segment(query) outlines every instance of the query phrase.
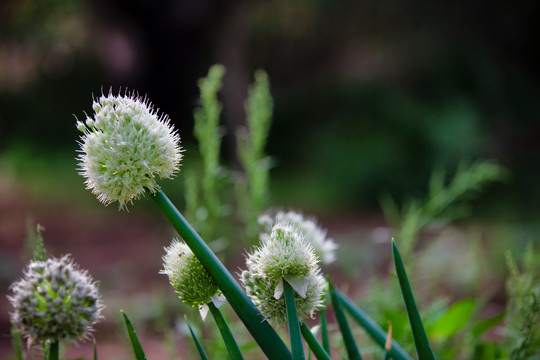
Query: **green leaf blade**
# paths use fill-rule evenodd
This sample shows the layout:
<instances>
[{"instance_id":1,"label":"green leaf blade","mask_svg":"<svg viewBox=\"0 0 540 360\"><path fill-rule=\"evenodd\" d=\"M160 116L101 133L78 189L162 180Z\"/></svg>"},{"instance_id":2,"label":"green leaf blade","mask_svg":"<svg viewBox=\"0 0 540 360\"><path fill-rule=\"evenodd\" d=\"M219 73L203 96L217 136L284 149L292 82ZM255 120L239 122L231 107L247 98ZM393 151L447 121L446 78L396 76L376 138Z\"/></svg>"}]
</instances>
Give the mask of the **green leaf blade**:
<instances>
[{"instance_id":1,"label":"green leaf blade","mask_svg":"<svg viewBox=\"0 0 540 360\"><path fill-rule=\"evenodd\" d=\"M137 335L135 330L130 320L123 310L121 310L121 311L128 334L134 353L136 359L139 360L146 360L146 357Z\"/></svg>"},{"instance_id":2,"label":"green leaf blade","mask_svg":"<svg viewBox=\"0 0 540 360\"><path fill-rule=\"evenodd\" d=\"M334 309L336 319L338 323L348 355L350 360L361 360L362 358L354 340L352 333L343 310L343 306L337 293L337 292L332 283L328 278L328 281L331 298Z\"/></svg>"},{"instance_id":3,"label":"green leaf blade","mask_svg":"<svg viewBox=\"0 0 540 360\"><path fill-rule=\"evenodd\" d=\"M387 335L385 331L362 310L347 297L338 290L336 290L343 306L352 317L366 332L381 348L385 348L386 337ZM391 357L395 360L413 360L395 340L392 340L392 346L389 352Z\"/></svg>"},{"instance_id":4,"label":"green leaf blade","mask_svg":"<svg viewBox=\"0 0 540 360\"><path fill-rule=\"evenodd\" d=\"M300 327L301 332L309 347L315 356L319 360L331 360L331 358L328 351L325 350L323 346L319 343L307 325L303 322Z\"/></svg>"},{"instance_id":5,"label":"green leaf blade","mask_svg":"<svg viewBox=\"0 0 540 360\"><path fill-rule=\"evenodd\" d=\"M325 351L329 354L330 354L330 343L329 339L327 322L326 315L326 311L322 309L319 313L320 322L321 330L321 335L322 345Z\"/></svg>"},{"instance_id":6,"label":"green leaf blade","mask_svg":"<svg viewBox=\"0 0 540 360\"><path fill-rule=\"evenodd\" d=\"M221 312L213 303L208 303L209 308L221 334L227 349L229 356L231 360L244 360L242 355L239 347L232 333L230 328Z\"/></svg>"},{"instance_id":7,"label":"green leaf blade","mask_svg":"<svg viewBox=\"0 0 540 360\"><path fill-rule=\"evenodd\" d=\"M414 297L406 272L404 265L394 240L392 238L392 247L395 267L408 316L416 349L420 360L436 360L430 345L414 298Z\"/></svg>"},{"instance_id":8,"label":"green leaf blade","mask_svg":"<svg viewBox=\"0 0 540 360\"><path fill-rule=\"evenodd\" d=\"M194 332L188 321L187 323L188 327L195 344L200 356L201 360L208 360L208 358L200 342Z\"/></svg>"},{"instance_id":9,"label":"green leaf blade","mask_svg":"<svg viewBox=\"0 0 540 360\"><path fill-rule=\"evenodd\" d=\"M299 322L294 291L291 285L285 280L283 280L284 295L285 299L286 309L289 331L291 345L292 355L293 360L304 360L305 358Z\"/></svg>"}]
</instances>

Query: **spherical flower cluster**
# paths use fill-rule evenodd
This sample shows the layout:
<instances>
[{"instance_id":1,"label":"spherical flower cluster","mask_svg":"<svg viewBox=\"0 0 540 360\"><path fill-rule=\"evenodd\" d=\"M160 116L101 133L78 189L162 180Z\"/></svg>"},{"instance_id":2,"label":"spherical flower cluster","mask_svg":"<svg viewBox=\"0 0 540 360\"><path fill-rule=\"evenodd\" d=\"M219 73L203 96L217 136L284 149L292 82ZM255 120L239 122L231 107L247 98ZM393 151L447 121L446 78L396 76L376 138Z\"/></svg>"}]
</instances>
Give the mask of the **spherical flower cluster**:
<instances>
[{"instance_id":1,"label":"spherical flower cluster","mask_svg":"<svg viewBox=\"0 0 540 360\"><path fill-rule=\"evenodd\" d=\"M317 224L315 220L310 218L305 218L302 214L292 211L287 212L279 211L274 218L267 215L264 215L259 218L259 222L263 227L267 229L278 223L295 227L304 236L306 241L311 245L322 263L327 264L332 263L335 259L335 250L339 247L333 240L326 237L326 230L321 229Z\"/></svg>"},{"instance_id":2,"label":"spherical flower cluster","mask_svg":"<svg viewBox=\"0 0 540 360\"><path fill-rule=\"evenodd\" d=\"M102 318L101 314L103 306L95 283L87 272L79 269L72 261L70 257L66 255L59 259L51 258L45 261L32 261L25 270L24 277L12 285L13 294L7 297L14 308L10 319L24 337L28 338L30 344L35 341L72 340L79 340L85 338L92 330L92 326Z\"/></svg>"},{"instance_id":3,"label":"spherical flower cluster","mask_svg":"<svg viewBox=\"0 0 540 360\"><path fill-rule=\"evenodd\" d=\"M271 233L261 235L262 245L247 257L246 263L247 269L241 272L241 280L244 285L246 292L262 314L272 323L279 326L287 323L285 302L283 294L283 281L287 281L295 291L295 295L298 317L302 320L308 316L313 316L316 311L324 307L323 299L326 287L326 283L320 272L318 261L312 247L298 230L291 226L278 223L273 226Z\"/></svg>"},{"instance_id":4,"label":"spherical flower cluster","mask_svg":"<svg viewBox=\"0 0 540 360\"><path fill-rule=\"evenodd\" d=\"M80 174L86 178L85 184L105 206L117 200L120 208L125 208L128 202L140 197L146 189L154 193L158 187L155 178L171 178L178 170L182 156L179 136L170 124L167 116L158 116L149 102L134 95L114 96L110 92L108 96L102 96L93 102L94 118L87 117L86 122L77 121L77 128L84 133L80 140L81 150L79 157Z\"/></svg>"},{"instance_id":5,"label":"spherical flower cluster","mask_svg":"<svg viewBox=\"0 0 540 360\"><path fill-rule=\"evenodd\" d=\"M168 276L171 284L179 298L186 304L200 309L202 317L204 318L208 309L206 305L212 301L218 306L223 303L223 299L217 285L214 280L186 244L175 239L168 248L165 248L166 253L163 257L164 265L164 269L159 272Z\"/></svg>"}]
</instances>

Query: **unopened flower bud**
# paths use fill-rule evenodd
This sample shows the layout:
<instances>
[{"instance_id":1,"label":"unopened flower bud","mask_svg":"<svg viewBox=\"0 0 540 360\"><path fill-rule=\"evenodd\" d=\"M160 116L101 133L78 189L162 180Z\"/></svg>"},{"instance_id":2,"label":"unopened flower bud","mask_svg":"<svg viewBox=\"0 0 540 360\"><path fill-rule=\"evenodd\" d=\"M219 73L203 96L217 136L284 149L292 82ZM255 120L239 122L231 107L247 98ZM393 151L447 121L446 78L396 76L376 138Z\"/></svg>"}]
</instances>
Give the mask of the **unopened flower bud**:
<instances>
[{"instance_id":1,"label":"unopened flower bud","mask_svg":"<svg viewBox=\"0 0 540 360\"><path fill-rule=\"evenodd\" d=\"M163 257L164 265L164 269L159 272L168 276L171 284L181 301L188 305L201 309L207 304L213 301L216 303L221 299L221 294L215 281L186 244L174 239L170 246L166 249L166 253Z\"/></svg>"}]
</instances>

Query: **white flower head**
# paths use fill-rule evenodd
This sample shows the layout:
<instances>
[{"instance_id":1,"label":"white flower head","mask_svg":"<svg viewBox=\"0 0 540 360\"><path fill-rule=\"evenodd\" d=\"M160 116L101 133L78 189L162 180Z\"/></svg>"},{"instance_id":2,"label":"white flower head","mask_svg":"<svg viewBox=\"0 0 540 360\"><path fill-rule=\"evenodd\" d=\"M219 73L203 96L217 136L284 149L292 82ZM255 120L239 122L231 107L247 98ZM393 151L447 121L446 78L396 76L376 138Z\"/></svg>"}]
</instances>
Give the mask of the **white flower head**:
<instances>
[{"instance_id":1,"label":"white flower head","mask_svg":"<svg viewBox=\"0 0 540 360\"><path fill-rule=\"evenodd\" d=\"M15 310L11 315L11 321L31 345L35 341L70 340L74 341L86 338L92 332L92 326L102 318L101 314L103 307L96 284L87 272L79 269L77 265L73 263L70 257L66 255L59 259L51 258L44 261L31 261L24 272L24 277L11 286L13 294L7 297Z\"/></svg>"},{"instance_id":2,"label":"white flower head","mask_svg":"<svg viewBox=\"0 0 540 360\"><path fill-rule=\"evenodd\" d=\"M289 225L295 228L303 235L305 239L314 249L315 253L322 263L327 264L332 263L335 259L335 251L339 246L331 239L327 237L327 232L316 224L315 218L306 218L300 213L292 211L285 212L279 211L273 219L266 215L262 215L259 219L259 223L263 228L268 228L269 224L280 224Z\"/></svg>"},{"instance_id":3,"label":"white flower head","mask_svg":"<svg viewBox=\"0 0 540 360\"><path fill-rule=\"evenodd\" d=\"M255 251L252 255L248 257L247 262L252 264L253 269L261 276L274 280L279 280L285 276L298 277L305 277L317 268L318 260L311 245L305 239L296 229L288 225L278 224L274 225L270 234L261 234L262 246Z\"/></svg>"},{"instance_id":4,"label":"white flower head","mask_svg":"<svg viewBox=\"0 0 540 360\"><path fill-rule=\"evenodd\" d=\"M299 319L303 320L306 316L312 316L315 311L324 307L323 298L325 291L325 280L320 274L317 258L312 247L298 230L291 226L277 223L273 227L271 233L261 235L262 245L246 258L247 269L241 273L241 279L248 295L266 318L271 322L277 325L286 324L286 311L283 293L283 281L287 281L295 291L295 296Z\"/></svg>"},{"instance_id":5,"label":"white flower head","mask_svg":"<svg viewBox=\"0 0 540 360\"><path fill-rule=\"evenodd\" d=\"M247 294L263 315L271 324L278 326L283 326L287 324L287 320L285 300L284 296L275 297L275 289L280 282L272 280L257 275L248 269L241 272L241 280L245 288ZM295 292L296 305L299 319L301 321L308 317L313 317L317 311L324 309L327 283L322 275L318 272L314 272L305 278L306 288L305 297Z\"/></svg>"},{"instance_id":6,"label":"white flower head","mask_svg":"<svg viewBox=\"0 0 540 360\"><path fill-rule=\"evenodd\" d=\"M212 302L217 306L223 304L224 300L214 280L186 244L174 239L169 247L165 248L166 253L163 257L164 265L164 269L159 272L168 276L171 284L179 298L186 304L199 309L203 318L205 317L207 310L207 304Z\"/></svg>"},{"instance_id":7,"label":"white flower head","mask_svg":"<svg viewBox=\"0 0 540 360\"><path fill-rule=\"evenodd\" d=\"M83 132L80 143L81 153L78 157L80 174L86 178L85 184L105 206L117 200L120 208L126 208L127 203L138 198L147 189L154 193L158 187L155 178L172 178L179 169L179 165L182 158L182 150L180 146L180 137L170 124L169 119L166 115L157 115L149 101L132 94L114 96L110 92L107 96L103 95L93 102L94 118L88 117L85 122L77 121L77 128Z\"/></svg>"}]
</instances>

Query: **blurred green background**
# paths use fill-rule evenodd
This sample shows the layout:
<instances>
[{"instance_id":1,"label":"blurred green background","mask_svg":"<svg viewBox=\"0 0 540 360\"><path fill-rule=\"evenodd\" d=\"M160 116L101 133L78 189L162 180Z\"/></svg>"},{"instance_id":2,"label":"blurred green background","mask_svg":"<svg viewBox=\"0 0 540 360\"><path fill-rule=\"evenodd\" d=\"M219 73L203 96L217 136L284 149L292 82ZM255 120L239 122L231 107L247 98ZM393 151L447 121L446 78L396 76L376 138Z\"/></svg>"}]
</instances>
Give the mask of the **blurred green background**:
<instances>
[{"instance_id":1,"label":"blurred green background","mask_svg":"<svg viewBox=\"0 0 540 360\"><path fill-rule=\"evenodd\" d=\"M159 110L169 115L182 137L186 163L196 162L192 112L198 97L197 80L206 75L210 65L221 62L227 69L221 94L224 133L223 162L237 170L234 131L245 122L243 105L254 70L261 68L268 71L276 108L267 151L273 158L271 204L299 208L327 219L328 229L338 231L361 219L360 227L372 228L383 224L378 200L385 191L398 200L426 194L429 176L435 166L453 172L460 159L492 159L509 169L507 182L490 186L473 206L476 218L491 223L520 224L498 233L515 248L538 233L540 189L540 89L538 1L486 2L477 0L446 3L428 1L374 2L313 0L233 1L201 0L126 1L120 0L4 0L0 5L0 243L2 247L2 289L18 276L24 257L25 224L32 221L44 224L54 254L71 252L100 277L128 275L134 268L127 259L145 260L146 250L130 244L124 260L101 256L115 245L95 238L102 236L165 238L153 253L152 266L159 267L161 246L167 244L170 233L161 221L146 220L152 206L142 202L128 214L118 214L114 206L104 209L85 188L75 169L78 133L74 120L91 113L92 96L128 89L148 96ZM124 295L137 291L137 284L131 285L104 279L104 287L126 286ZM168 182L164 184L180 204L183 200L181 187ZM7 330L7 316L2 316L2 334ZM365 234L354 226L354 236ZM134 226L129 219L135 217L140 221Z\"/></svg>"}]
</instances>

